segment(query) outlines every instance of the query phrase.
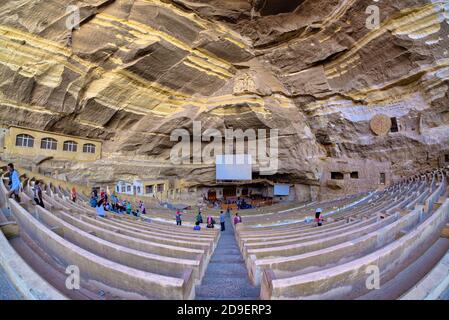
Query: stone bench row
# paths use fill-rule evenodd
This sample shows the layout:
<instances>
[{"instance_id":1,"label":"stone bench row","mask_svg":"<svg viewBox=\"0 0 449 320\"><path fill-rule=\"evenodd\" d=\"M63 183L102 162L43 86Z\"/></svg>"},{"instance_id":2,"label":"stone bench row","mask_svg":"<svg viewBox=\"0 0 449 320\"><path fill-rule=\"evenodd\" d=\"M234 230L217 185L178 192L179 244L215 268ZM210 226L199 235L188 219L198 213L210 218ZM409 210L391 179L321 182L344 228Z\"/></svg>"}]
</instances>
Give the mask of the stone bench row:
<instances>
[{"instance_id":1,"label":"stone bench row","mask_svg":"<svg viewBox=\"0 0 449 320\"><path fill-rule=\"evenodd\" d=\"M121 227L143 232L150 234L161 236L165 236L170 238L189 241L195 239L198 241L204 241L209 243L214 244L216 240L216 236L199 232L185 234L184 230L162 229L156 226L154 229L152 223L148 223L144 226L137 225L128 223L127 221L108 218L105 218L104 221L106 221L112 225L120 226ZM80 214L84 214L93 217L97 217L95 210L84 209L80 209L72 207L68 207L63 203L56 203L54 199L48 198L44 196L45 200L50 203L53 207L62 209L68 212L74 212ZM111 213L106 213L109 215L114 215Z\"/></svg>"},{"instance_id":2,"label":"stone bench row","mask_svg":"<svg viewBox=\"0 0 449 320\"><path fill-rule=\"evenodd\" d=\"M143 240L154 244L155 247L162 245L176 246L180 250L183 248L201 250L204 252L206 261L209 259L214 249L215 243L213 239L208 238L204 239L198 238L193 238L179 234L165 234L155 231L144 230L130 226L128 226L120 222L98 217L96 214L89 215L81 213L82 210L65 209L66 211L59 205L58 209L62 209L63 211L72 215L78 219L94 227L135 238Z\"/></svg>"},{"instance_id":3,"label":"stone bench row","mask_svg":"<svg viewBox=\"0 0 449 320\"><path fill-rule=\"evenodd\" d=\"M144 298L167 299L189 299L194 297L194 284L193 269L189 268L185 269L182 275L178 277L173 277L155 274L124 265L104 258L80 247L63 238L49 228L31 215L21 206L13 200L10 200L10 206L13 214L20 226L21 232L25 232L34 241L41 247L45 248L46 252L57 257L60 261L66 265L74 265L78 267L84 277L127 292L133 292L139 294ZM52 217L50 213L46 218ZM94 241L90 237L89 241Z\"/></svg>"},{"instance_id":4,"label":"stone bench row","mask_svg":"<svg viewBox=\"0 0 449 320\"><path fill-rule=\"evenodd\" d=\"M286 278L278 279L273 271L265 268L262 279L261 298L266 299L353 299L370 291L366 285L370 268L375 267L379 270L382 283L386 282L393 278L399 271L403 269L415 259L420 256L439 238L439 234L449 217L449 199L433 214L417 227L397 240L378 250L360 258L328 269Z\"/></svg>"},{"instance_id":5,"label":"stone bench row","mask_svg":"<svg viewBox=\"0 0 449 320\"><path fill-rule=\"evenodd\" d=\"M296 275L314 272L320 270L324 270L335 265L339 265L363 256L380 248L390 243L405 234L410 229L416 226L420 220L420 215L423 209L422 206L411 213L401 218L395 217L389 217L391 223L382 224L377 228L366 234L361 233L350 239L348 241L335 243L321 249L285 257L267 258L257 259L250 256L251 260L250 265L250 273L252 277L256 282L260 281L261 271L265 269L270 269L277 279L290 277Z\"/></svg>"},{"instance_id":6,"label":"stone bench row","mask_svg":"<svg viewBox=\"0 0 449 320\"><path fill-rule=\"evenodd\" d=\"M349 209L348 212L341 212L338 216L332 217L335 219L340 219L335 222L327 224L319 228L315 228L303 229L305 228L297 229L293 228L288 230L286 228L278 231L275 227L269 232L263 232L251 233L245 230L246 231L239 230L237 237L240 245L249 240L257 241L257 239L265 241L286 238L291 235L293 237L305 234L310 234L315 233L319 234L337 228L345 228L347 224L356 223L359 219L353 221L349 219L355 215L360 213L369 214L373 214L385 207L385 205L390 203L389 200L384 197L380 197L377 202L367 203L359 207Z\"/></svg>"},{"instance_id":7,"label":"stone bench row","mask_svg":"<svg viewBox=\"0 0 449 320\"><path fill-rule=\"evenodd\" d=\"M67 222L43 208L36 206L36 215L39 221L52 229L55 228L59 229L57 233L63 238L84 249L97 255L124 265L149 272L164 275L175 277L180 277L186 269L193 268L195 280L199 281L204 271L204 267L202 253L188 258L171 257L151 252L142 251L130 248L126 246L105 240L91 233L89 233Z\"/></svg>"},{"instance_id":8,"label":"stone bench row","mask_svg":"<svg viewBox=\"0 0 449 320\"><path fill-rule=\"evenodd\" d=\"M24 299L33 300L64 300L67 298L54 288L28 265L13 248L1 230L0 231L0 265L6 273L8 279L18 291ZM0 208L5 208L9 207L9 200L7 197L7 190L2 180L0 182ZM0 216L4 216L0 210Z\"/></svg>"}]
</instances>

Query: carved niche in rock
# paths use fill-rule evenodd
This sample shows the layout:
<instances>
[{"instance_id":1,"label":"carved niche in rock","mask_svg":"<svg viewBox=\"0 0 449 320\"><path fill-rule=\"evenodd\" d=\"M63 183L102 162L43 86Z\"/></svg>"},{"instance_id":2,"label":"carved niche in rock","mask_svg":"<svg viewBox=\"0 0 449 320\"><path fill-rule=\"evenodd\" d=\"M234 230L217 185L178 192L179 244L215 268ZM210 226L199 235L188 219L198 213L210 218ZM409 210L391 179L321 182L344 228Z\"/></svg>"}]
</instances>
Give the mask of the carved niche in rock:
<instances>
[{"instance_id":1,"label":"carved niche in rock","mask_svg":"<svg viewBox=\"0 0 449 320\"><path fill-rule=\"evenodd\" d=\"M256 93L257 89L256 83L254 79L250 73L243 73L235 78L234 87L234 94L235 94Z\"/></svg>"},{"instance_id":2,"label":"carved niche in rock","mask_svg":"<svg viewBox=\"0 0 449 320\"><path fill-rule=\"evenodd\" d=\"M379 136L383 136L388 134L390 131L392 126L392 122L390 118L388 116L381 114L377 115L376 115L371 119L370 124L371 129L373 133Z\"/></svg>"}]
</instances>

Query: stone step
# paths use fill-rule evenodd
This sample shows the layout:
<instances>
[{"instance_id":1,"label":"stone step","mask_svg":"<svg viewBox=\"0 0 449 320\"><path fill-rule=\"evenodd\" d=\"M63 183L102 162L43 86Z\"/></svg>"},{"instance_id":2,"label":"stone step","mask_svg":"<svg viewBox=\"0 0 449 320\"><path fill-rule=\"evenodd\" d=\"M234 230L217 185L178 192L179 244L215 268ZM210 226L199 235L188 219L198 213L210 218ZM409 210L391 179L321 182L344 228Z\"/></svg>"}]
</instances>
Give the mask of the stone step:
<instances>
[{"instance_id":1,"label":"stone step","mask_svg":"<svg viewBox=\"0 0 449 320\"><path fill-rule=\"evenodd\" d=\"M219 253L221 254L232 255L240 256L240 251L236 248L220 248L220 249Z\"/></svg>"},{"instance_id":2,"label":"stone step","mask_svg":"<svg viewBox=\"0 0 449 320\"><path fill-rule=\"evenodd\" d=\"M222 250L232 249L237 250L240 252L239 247L236 245L223 245L219 246L218 248L218 245L216 249L217 251Z\"/></svg>"},{"instance_id":3,"label":"stone step","mask_svg":"<svg viewBox=\"0 0 449 320\"><path fill-rule=\"evenodd\" d=\"M213 255L210 261L211 262L225 262L244 263L243 257L239 255L234 255L220 254L217 254Z\"/></svg>"},{"instance_id":4,"label":"stone step","mask_svg":"<svg viewBox=\"0 0 449 320\"><path fill-rule=\"evenodd\" d=\"M244 288L237 286L230 286L226 284L222 283L215 283L217 284L203 285L196 288L196 295L199 297L222 298L220 299L229 298L254 298L260 296L260 288Z\"/></svg>"},{"instance_id":5,"label":"stone step","mask_svg":"<svg viewBox=\"0 0 449 320\"><path fill-rule=\"evenodd\" d=\"M210 275L208 274L217 275L221 275L219 274L228 275L247 275L247 270L244 265L240 264L230 263L220 263L210 262L205 275L206 276Z\"/></svg>"},{"instance_id":6,"label":"stone step","mask_svg":"<svg viewBox=\"0 0 449 320\"><path fill-rule=\"evenodd\" d=\"M22 300L23 298L21 295L10 281L7 275L5 270L0 266L0 300Z\"/></svg>"},{"instance_id":7,"label":"stone step","mask_svg":"<svg viewBox=\"0 0 449 320\"><path fill-rule=\"evenodd\" d=\"M254 287L250 284L247 274L233 275L219 274L215 274L213 275L203 277L201 284L205 286L212 285L238 286L242 288L246 288L246 287L250 288Z\"/></svg>"}]
</instances>

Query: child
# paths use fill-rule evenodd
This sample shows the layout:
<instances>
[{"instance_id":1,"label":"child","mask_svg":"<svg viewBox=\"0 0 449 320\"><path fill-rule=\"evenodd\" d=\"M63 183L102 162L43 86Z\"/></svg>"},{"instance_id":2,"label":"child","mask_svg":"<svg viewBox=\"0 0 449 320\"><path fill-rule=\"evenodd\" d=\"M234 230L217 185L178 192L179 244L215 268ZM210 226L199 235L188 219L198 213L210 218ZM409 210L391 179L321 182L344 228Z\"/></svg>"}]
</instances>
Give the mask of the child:
<instances>
[{"instance_id":1,"label":"child","mask_svg":"<svg viewBox=\"0 0 449 320\"><path fill-rule=\"evenodd\" d=\"M181 216L182 216L180 211L178 210L176 213L176 224L179 226L183 225L182 224L182 220Z\"/></svg>"},{"instance_id":2,"label":"child","mask_svg":"<svg viewBox=\"0 0 449 320\"><path fill-rule=\"evenodd\" d=\"M35 182L34 189L34 201L35 201L37 205L42 206L40 207L44 208L44 203L42 197L42 193L41 182L42 181L38 180Z\"/></svg>"},{"instance_id":3,"label":"child","mask_svg":"<svg viewBox=\"0 0 449 320\"><path fill-rule=\"evenodd\" d=\"M74 202L76 202L77 194L76 188L74 187L72 187L71 194L71 200Z\"/></svg>"},{"instance_id":4,"label":"child","mask_svg":"<svg viewBox=\"0 0 449 320\"><path fill-rule=\"evenodd\" d=\"M195 231L200 231L201 229L201 227L198 221L195 223L195 225L193 229Z\"/></svg>"},{"instance_id":5,"label":"child","mask_svg":"<svg viewBox=\"0 0 449 320\"><path fill-rule=\"evenodd\" d=\"M322 223L323 219L321 215L322 211L322 209L321 208L317 208L316 211L315 216L315 220L317 224L317 228L318 227L322 226Z\"/></svg>"}]
</instances>

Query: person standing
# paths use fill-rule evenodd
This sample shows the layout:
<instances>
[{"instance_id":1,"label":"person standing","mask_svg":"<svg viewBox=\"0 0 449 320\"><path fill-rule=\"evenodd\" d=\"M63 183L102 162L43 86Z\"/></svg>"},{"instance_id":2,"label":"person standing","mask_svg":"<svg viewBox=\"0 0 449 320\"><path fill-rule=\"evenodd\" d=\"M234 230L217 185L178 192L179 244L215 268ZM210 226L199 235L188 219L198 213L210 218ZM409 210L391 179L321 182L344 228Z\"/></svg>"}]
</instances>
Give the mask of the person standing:
<instances>
[{"instance_id":1,"label":"person standing","mask_svg":"<svg viewBox=\"0 0 449 320\"><path fill-rule=\"evenodd\" d=\"M13 163L9 163L7 166L8 172L9 170L10 184L10 190L8 194L8 196L10 199L13 195L16 201L20 201L19 193L20 191L21 185L20 178L19 174L17 170L15 170L14 165Z\"/></svg>"},{"instance_id":2,"label":"person standing","mask_svg":"<svg viewBox=\"0 0 449 320\"><path fill-rule=\"evenodd\" d=\"M225 215L223 211L220 211L220 217L221 231L225 231Z\"/></svg>"},{"instance_id":3,"label":"person standing","mask_svg":"<svg viewBox=\"0 0 449 320\"><path fill-rule=\"evenodd\" d=\"M201 212L202 211L199 211L196 217L196 222L200 223L199 224L203 223L203 218Z\"/></svg>"},{"instance_id":4,"label":"person standing","mask_svg":"<svg viewBox=\"0 0 449 320\"><path fill-rule=\"evenodd\" d=\"M322 222L323 220L321 214L322 214L322 210L321 208L317 208L315 214L315 220L317 224L317 228L318 227L322 226Z\"/></svg>"},{"instance_id":5,"label":"person standing","mask_svg":"<svg viewBox=\"0 0 449 320\"><path fill-rule=\"evenodd\" d=\"M41 181L40 180L36 180L33 189L34 197L34 201L35 201L37 205L42 206L40 207L45 208L43 200L42 193Z\"/></svg>"},{"instance_id":6,"label":"person standing","mask_svg":"<svg viewBox=\"0 0 449 320\"><path fill-rule=\"evenodd\" d=\"M92 194L90 201L90 203L91 207L95 208L97 206L98 200L97 202L97 197L96 197Z\"/></svg>"},{"instance_id":7,"label":"person standing","mask_svg":"<svg viewBox=\"0 0 449 320\"><path fill-rule=\"evenodd\" d=\"M128 201L126 205L126 211L128 215L131 215L132 211L132 205L130 201Z\"/></svg>"},{"instance_id":8,"label":"person standing","mask_svg":"<svg viewBox=\"0 0 449 320\"><path fill-rule=\"evenodd\" d=\"M74 203L75 201L76 203L77 193L75 186L73 186L71 192L71 199Z\"/></svg>"},{"instance_id":9,"label":"person standing","mask_svg":"<svg viewBox=\"0 0 449 320\"><path fill-rule=\"evenodd\" d=\"M178 210L177 209L176 216L176 224L179 226L183 225L182 224L182 215L180 211Z\"/></svg>"},{"instance_id":10,"label":"person standing","mask_svg":"<svg viewBox=\"0 0 449 320\"><path fill-rule=\"evenodd\" d=\"M145 204L144 205L143 201L140 200L140 202L139 206L142 214L146 215L146 211Z\"/></svg>"}]
</instances>

